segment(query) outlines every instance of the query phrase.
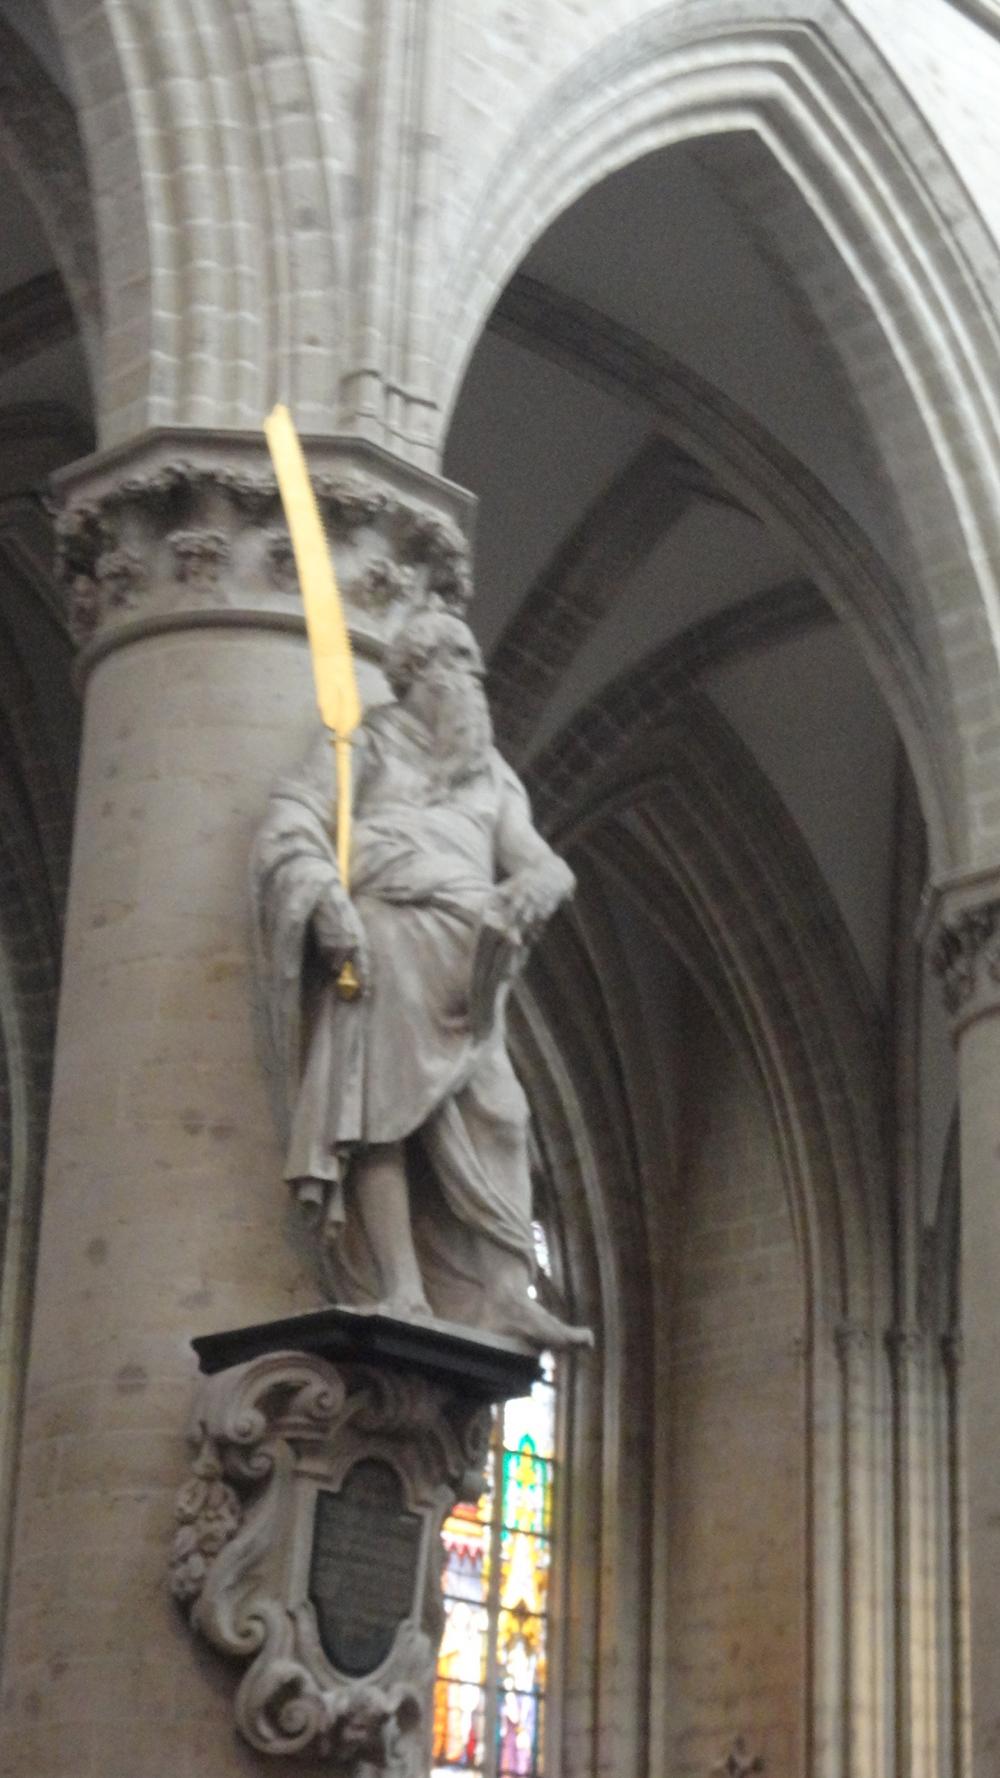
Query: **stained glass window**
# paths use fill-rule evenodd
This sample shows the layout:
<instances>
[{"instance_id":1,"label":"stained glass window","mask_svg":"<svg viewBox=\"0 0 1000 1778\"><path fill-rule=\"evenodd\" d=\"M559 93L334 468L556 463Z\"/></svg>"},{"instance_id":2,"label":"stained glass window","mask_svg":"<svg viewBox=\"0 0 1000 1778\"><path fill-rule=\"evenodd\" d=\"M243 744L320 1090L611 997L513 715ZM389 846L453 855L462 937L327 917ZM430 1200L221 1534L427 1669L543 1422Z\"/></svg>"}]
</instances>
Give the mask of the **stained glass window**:
<instances>
[{"instance_id":1,"label":"stained glass window","mask_svg":"<svg viewBox=\"0 0 1000 1778\"><path fill-rule=\"evenodd\" d=\"M486 1778L544 1778L544 1720L548 1646L548 1606L551 1559L556 1392L552 1360L545 1357L542 1378L529 1397L509 1403L497 1414L484 1494L475 1506L459 1506L444 1527L445 1562L444 1585L446 1619L439 1660L434 1713L432 1778L445 1778L457 1771L479 1772Z\"/></svg>"}]
</instances>

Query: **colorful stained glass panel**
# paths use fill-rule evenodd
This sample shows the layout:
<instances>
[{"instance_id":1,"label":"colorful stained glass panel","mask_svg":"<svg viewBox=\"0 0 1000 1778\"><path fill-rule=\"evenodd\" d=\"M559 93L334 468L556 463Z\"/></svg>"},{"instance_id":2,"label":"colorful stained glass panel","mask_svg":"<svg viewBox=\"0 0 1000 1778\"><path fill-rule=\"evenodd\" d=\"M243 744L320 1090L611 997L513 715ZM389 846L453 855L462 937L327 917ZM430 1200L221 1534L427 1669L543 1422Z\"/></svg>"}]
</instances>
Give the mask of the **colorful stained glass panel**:
<instances>
[{"instance_id":1,"label":"colorful stained glass panel","mask_svg":"<svg viewBox=\"0 0 1000 1778\"><path fill-rule=\"evenodd\" d=\"M445 1552L445 1562L443 1574L443 1591L447 1599L484 1603L487 1597L489 1581L489 1558L492 1533L490 1526L475 1520L453 1515L445 1525L442 1535Z\"/></svg>"},{"instance_id":2,"label":"colorful stained glass panel","mask_svg":"<svg viewBox=\"0 0 1000 1778\"><path fill-rule=\"evenodd\" d=\"M480 1686L485 1682L490 1624L487 1606L472 1604L459 1598L447 1602L445 1627L438 1660L438 1675L442 1679Z\"/></svg>"},{"instance_id":3,"label":"colorful stained glass panel","mask_svg":"<svg viewBox=\"0 0 1000 1778\"><path fill-rule=\"evenodd\" d=\"M545 1613L547 1603L550 1557L548 1541L516 1531L504 1531L501 1535L501 1564L499 1601L502 1606L536 1615Z\"/></svg>"},{"instance_id":4,"label":"colorful stained glass panel","mask_svg":"<svg viewBox=\"0 0 1000 1778\"><path fill-rule=\"evenodd\" d=\"M545 1620L521 1612L501 1611L497 1634L497 1656L499 1685L503 1688L524 1691L544 1690L546 1682Z\"/></svg>"},{"instance_id":5,"label":"colorful stained glass panel","mask_svg":"<svg viewBox=\"0 0 1000 1778\"><path fill-rule=\"evenodd\" d=\"M432 1758L435 1772L464 1770L482 1771L484 1764L485 1742L485 1698L482 1689L456 1682L443 1682L439 1679L435 1692Z\"/></svg>"},{"instance_id":6,"label":"colorful stained glass panel","mask_svg":"<svg viewBox=\"0 0 1000 1778\"><path fill-rule=\"evenodd\" d=\"M546 1377L526 1400L509 1403L498 1418L490 1460L488 1489L475 1507L458 1507L443 1531L445 1620L435 1697L432 1778L446 1778L457 1771L479 1771L483 1778L539 1778L542 1773L542 1720L546 1680L547 1626L555 1432L555 1390L551 1360L546 1359Z\"/></svg>"},{"instance_id":7,"label":"colorful stained glass panel","mask_svg":"<svg viewBox=\"0 0 1000 1778\"><path fill-rule=\"evenodd\" d=\"M507 1526L538 1534L549 1534L552 1493L549 1462L535 1455L529 1439L525 1435L518 1450L505 1450L503 1457L503 1523Z\"/></svg>"},{"instance_id":8,"label":"colorful stained glass panel","mask_svg":"<svg viewBox=\"0 0 1000 1778\"><path fill-rule=\"evenodd\" d=\"M501 1778L526 1778L534 1778L543 1771L541 1759L543 1701L536 1696L508 1692L502 1697L498 1725L498 1773Z\"/></svg>"},{"instance_id":9,"label":"colorful stained glass panel","mask_svg":"<svg viewBox=\"0 0 1000 1778\"><path fill-rule=\"evenodd\" d=\"M551 1458L554 1453L555 1431L555 1398L553 1389L542 1386L532 1396L508 1403L504 1413L504 1443L506 1448L516 1450L521 1448L523 1441L528 1440L535 1455L542 1458Z\"/></svg>"}]
</instances>

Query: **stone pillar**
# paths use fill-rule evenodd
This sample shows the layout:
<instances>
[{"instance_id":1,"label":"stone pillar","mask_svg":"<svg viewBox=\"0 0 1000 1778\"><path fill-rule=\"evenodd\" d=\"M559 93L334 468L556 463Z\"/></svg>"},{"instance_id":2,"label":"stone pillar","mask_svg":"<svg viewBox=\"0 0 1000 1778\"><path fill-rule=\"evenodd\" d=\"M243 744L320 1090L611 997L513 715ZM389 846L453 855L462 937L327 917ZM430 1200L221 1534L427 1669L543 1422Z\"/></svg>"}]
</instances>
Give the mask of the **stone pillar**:
<instances>
[{"instance_id":1,"label":"stone pillar","mask_svg":"<svg viewBox=\"0 0 1000 1778\"><path fill-rule=\"evenodd\" d=\"M940 1678L937 1665L941 1617L947 1620L949 1600L939 1596L935 1549L934 1499L927 1485L938 1453L929 1386L935 1343L924 1329L912 1323L894 1326L887 1335L893 1386L894 1448L893 1494L895 1503L893 1557L897 1574L896 1611L895 1732L898 1770L909 1778L940 1778L941 1724L939 1720Z\"/></svg>"},{"instance_id":2,"label":"stone pillar","mask_svg":"<svg viewBox=\"0 0 1000 1778\"><path fill-rule=\"evenodd\" d=\"M264 1077L255 1051L248 961L247 850L273 778L297 756L316 709L289 544L261 436L184 431L152 433L133 447L88 460L60 478L62 548L85 687L84 729L0 1727L0 1773L12 1778L223 1778L268 1766L234 1741L229 1676L217 1655L193 1643L170 1596L165 1571L194 1373L191 1334L319 1307L320 1295L289 1231ZM379 646L412 604L431 592L460 607L468 590L462 531L470 503L459 491L356 441L305 442L333 544L367 694L379 693Z\"/></svg>"},{"instance_id":3,"label":"stone pillar","mask_svg":"<svg viewBox=\"0 0 1000 1778\"><path fill-rule=\"evenodd\" d=\"M842 1767L844 1778L863 1778L874 1769L879 1737L880 1657L874 1623L873 1559L874 1519L873 1451L875 1407L874 1350L868 1326L849 1320L836 1327L834 1341L841 1368L843 1444L844 1521L842 1571L846 1605L845 1698Z\"/></svg>"},{"instance_id":4,"label":"stone pillar","mask_svg":"<svg viewBox=\"0 0 1000 1778\"><path fill-rule=\"evenodd\" d=\"M961 1149L961 1308L963 1361L960 1374L967 1506L969 1671L971 1690L970 1772L973 1778L994 1778L1000 1764L1000 878L992 875L950 885L941 895L930 961L941 978L956 1045L959 1077Z\"/></svg>"},{"instance_id":5,"label":"stone pillar","mask_svg":"<svg viewBox=\"0 0 1000 1778\"><path fill-rule=\"evenodd\" d=\"M960 1333L950 1332L941 1337L941 1357L945 1379L943 1441L946 1475L945 1500L947 1516L945 1530L944 1594L948 1628L947 1640L949 1717L942 1745L946 1745L952 1762L949 1770L959 1778L965 1778L969 1770L970 1722L967 1499L963 1462L960 1384L963 1345Z\"/></svg>"}]
</instances>

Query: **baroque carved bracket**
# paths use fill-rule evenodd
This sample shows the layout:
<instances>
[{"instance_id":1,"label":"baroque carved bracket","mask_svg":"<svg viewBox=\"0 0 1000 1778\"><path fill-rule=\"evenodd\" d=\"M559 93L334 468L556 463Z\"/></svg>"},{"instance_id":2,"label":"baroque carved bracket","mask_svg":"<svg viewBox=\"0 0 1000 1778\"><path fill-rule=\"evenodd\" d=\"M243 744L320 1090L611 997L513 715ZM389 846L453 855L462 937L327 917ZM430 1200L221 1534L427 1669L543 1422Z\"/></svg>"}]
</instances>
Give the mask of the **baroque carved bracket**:
<instances>
[{"instance_id":1,"label":"baroque carved bracket","mask_svg":"<svg viewBox=\"0 0 1000 1778\"><path fill-rule=\"evenodd\" d=\"M442 1625L440 1528L456 1499L479 1496L490 1428L490 1407L443 1382L354 1362L338 1363L292 1351L278 1351L225 1370L201 1382L194 1412L192 1474L179 1491L171 1565L171 1587L195 1630L221 1652L249 1663L236 1693L235 1716L240 1734L261 1753L320 1755L338 1776L373 1771L399 1778L418 1778L426 1769L429 1741L428 1707Z\"/></svg>"},{"instance_id":2,"label":"baroque carved bracket","mask_svg":"<svg viewBox=\"0 0 1000 1778\"><path fill-rule=\"evenodd\" d=\"M296 576L275 478L268 466L263 436L192 431L151 433L132 449L87 460L56 477L58 567L73 636L91 658L140 632L192 623L264 621L293 627L302 621ZM336 560L337 572L354 641L376 658L411 607L433 597L461 611L472 593L466 534L472 500L460 490L357 439L306 441L314 486Z\"/></svg>"}]
</instances>

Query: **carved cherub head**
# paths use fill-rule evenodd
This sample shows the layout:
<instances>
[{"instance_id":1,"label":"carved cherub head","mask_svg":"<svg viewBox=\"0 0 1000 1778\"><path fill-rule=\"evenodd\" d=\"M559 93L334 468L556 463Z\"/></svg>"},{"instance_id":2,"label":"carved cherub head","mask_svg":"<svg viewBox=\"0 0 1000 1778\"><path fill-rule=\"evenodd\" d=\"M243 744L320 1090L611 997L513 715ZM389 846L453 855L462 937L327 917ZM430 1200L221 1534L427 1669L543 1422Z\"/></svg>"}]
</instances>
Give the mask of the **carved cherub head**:
<instances>
[{"instance_id":1,"label":"carved cherub head","mask_svg":"<svg viewBox=\"0 0 1000 1778\"><path fill-rule=\"evenodd\" d=\"M337 1758L346 1765L364 1759L382 1765L384 1753L384 1732L392 1713L385 1696L378 1688L360 1687L353 1692L346 1708L337 1718L333 1730L333 1742Z\"/></svg>"}]
</instances>

